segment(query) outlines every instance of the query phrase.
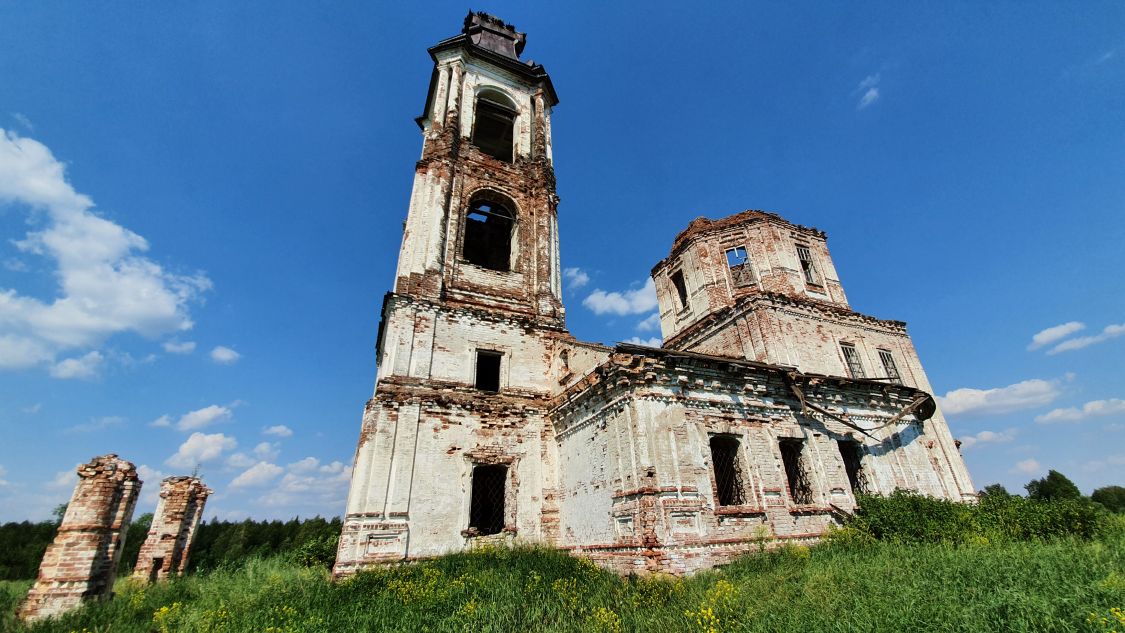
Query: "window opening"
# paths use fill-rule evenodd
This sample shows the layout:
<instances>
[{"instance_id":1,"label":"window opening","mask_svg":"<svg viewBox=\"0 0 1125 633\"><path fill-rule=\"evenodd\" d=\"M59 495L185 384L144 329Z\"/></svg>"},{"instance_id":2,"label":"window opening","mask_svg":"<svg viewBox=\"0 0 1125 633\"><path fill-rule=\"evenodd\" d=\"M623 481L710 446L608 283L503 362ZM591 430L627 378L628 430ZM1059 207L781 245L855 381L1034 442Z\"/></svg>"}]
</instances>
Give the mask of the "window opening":
<instances>
[{"instance_id":1,"label":"window opening","mask_svg":"<svg viewBox=\"0 0 1125 633\"><path fill-rule=\"evenodd\" d=\"M510 270L511 244L514 222L514 217L511 211L501 204L487 201L477 201L472 203L466 218L463 255L468 262L489 269L505 272Z\"/></svg>"},{"instance_id":2,"label":"window opening","mask_svg":"<svg viewBox=\"0 0 1125 633\"><path fill-rule=\"evenodd\" d=\"M478 350L477 355L475 385L476 388L483 391L498 392L500 387L500 371L502 354L498 352Z\"/></svg>"},{"instance_id":3,"label":"window opening","mask_svg":"<svg viewBox=\"0 0 1125 633\"><path fill-rule=\"evenodd\" d=\"M779 441L779 446L783 462L789 493L794 503L798 505L807 505L812 503L812 491L808 474L804 466L803 453L804 440L788 438Z\"/></svg>"},{"instance_id":4,"label":"window opening","mask_svg":"<svg viewBox=\"0 0 1125 633\"><path fill-rule=\"evenodd\" d=\"M516 113L510 109L494 102L482 98L477 100L472 143L483 152L497 159L507 162L512 162L514 124Z\"/></svg>"},{"instance_id":5,"label":"window opening","mask_svg":"<svg viewBox=\"0 0 1125 633\"><path fill-rule=\"evenodd\" d=\"M867 378L864 370L856 347L850 343L841 343L840 346L846 362L848 372L851 377L857 379Z\"/></svg>"},{"instance_id":6,"label":"window opening","mask_svg":"<svg viewBox=\"0 0 1125 633\"><path fill-rule=\"evenodd\" d=\"M163 557L155 557L153 559L149 574L149 582L150 584L156 581L161 570L163 565Z\"/></svg>"},{"instance_id":7,"label":"window opening","mask_svg":"<svg viewBox=\"0 0 1125 633\"><path fill-rule=\"evenodd\" d=\"M845 470L853 493L866 493L866 478L862 463L863 448L858 442L851 439L842 439L837 441L838 448L843 459Z\"/></svg>"},{"instance_id":8,"label":"window opening","mask_svg":"<svg viewBox=\"0 0 1125 633\"><path fill-rule=\"evenodd\" d=\"M886 374L887 379L894 384L903 384L900 374L891 352L889 350L879 349L878 353Z\"/></svg>"},{"instance_id":9,"label":"window opening","mask_svg":"<svg viewBox=\"0 0 1125 633\"><path fill-rule=\"evenodd\" d=\"M488 535L500 533L504 527L505 490L507 466L501 465L478 465L473 467L469 528L476 530L477 535Z\"/></svg>"},{"instance_id":10,"label":"window opening","mask_svg":"<svg viewBox=\"0 0 1125 633\"><path fill-rule=\"evenodd\" d=\"M743 493L744 485L740 464L738 457L739 441L735 438L727 436L714 436L709 439L717 493L718 506L740 505L744 503Z\"/></svg>"},{"instance_id":11,"label":"window opening","mask_svg":"<svg viewBox=\"0 0 1125 633\"><path fill-rule=\"evenodd\" d=\"M744 247L736 247L731 249L726 250L726 257L731 273L732 280L735 287L745 287L755 285L755 280L754 275Z\"/></svg>"},{"instance_id":12,"label":"window opening","mask_svg":"<svg viewBox=\"0 0 1125 633\"><path fill-rule=\"evenodd\" d=\"M688 295L682 271L676 271L669 276L676 290L681 309L687 308L688 302Z\"/></svg>"},{"instance_id":13,"label":"window opening","mask_svg":"<svg viewBox=\"0 0 1125 633\"><path fill-rule=\"evenodd\" d=\"M809 247L804 245L797 245L797 251L805 281L809 284L820 285L819 279Z\"/></svg>"}]
</instances>

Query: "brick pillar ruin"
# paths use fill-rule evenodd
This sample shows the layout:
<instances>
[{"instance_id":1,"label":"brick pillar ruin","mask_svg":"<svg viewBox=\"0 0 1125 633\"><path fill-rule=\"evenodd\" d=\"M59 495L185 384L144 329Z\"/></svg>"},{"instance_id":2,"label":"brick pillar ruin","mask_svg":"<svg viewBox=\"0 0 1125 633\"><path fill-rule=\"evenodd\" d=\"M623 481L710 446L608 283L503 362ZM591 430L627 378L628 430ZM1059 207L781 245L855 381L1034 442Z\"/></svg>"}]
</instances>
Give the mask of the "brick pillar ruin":
<instances>
[{"instance_id":1,"label":"brick pillar ruin","mask_svg":"<svg viewBox=\"0 0 1125 633\"><path fill-rule=\"evenodd\" d=\"M206 487L197 477L180 476L165 478L161 484L160 497L147 538L140 550L132 578L154 582L182 574L187 565L189 552L195 531L202 517L206 500L213 491Z\"/></svg>"},{"instance_id":2,"label":"brick pillar ruin","mask_svg":"<svg viewBox=\"0 0 1125 633\"><path fill-rule=\"evenodd\" d=\"M142 483L133 464L109 453L77 468L79 479L55 539L45 552L36 581L19 611L20 618L30 621L58 615L77 607L84 601L110 598L124 541Z\"/></svg>"}]
</instances>

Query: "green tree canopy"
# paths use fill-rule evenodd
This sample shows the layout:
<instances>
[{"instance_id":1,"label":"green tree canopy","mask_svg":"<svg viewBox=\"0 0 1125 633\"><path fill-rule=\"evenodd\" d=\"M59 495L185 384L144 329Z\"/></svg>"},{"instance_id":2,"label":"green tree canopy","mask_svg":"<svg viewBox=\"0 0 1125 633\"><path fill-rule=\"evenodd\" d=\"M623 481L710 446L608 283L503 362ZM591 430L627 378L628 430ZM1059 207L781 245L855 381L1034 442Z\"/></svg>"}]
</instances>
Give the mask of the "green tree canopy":
<instances>
[{"instance_id":1,"label":"green tree canopy","mask_svg":"<svg viewBox=\"0 0 1125 633\"><path fill-rule=\"evenodd\" d=\"M1091 499L1105 507L1109 511L1117 513L1125 513L1125 487L1113 485L1100 488L1094 491L1091 496Z\"/></svg>"},{"instance_id":2,"label":"green tree canopy","mask_svg":"<svg viewBox=\"0 0 1125 633\"><path fill-rule=\"evenodd\" d=\"M1002 484L995 483L986 486L980 491L979 495L982 497L995 497L999 498L1012 496Z\"/></svg>"},{"instance_id":3,"label":"green tree canopy","mask_svg":"<svg viewBox=\"0 0 1125 633\"><path fill-rule=\"evenodd\" d=\"M1038 500L1080 499L1082 496L1078 488L1069 478L1055 470L1050 470L1045 478L1030 481L1025 485L1029 498Z\"/></svg>"}]
</instances>

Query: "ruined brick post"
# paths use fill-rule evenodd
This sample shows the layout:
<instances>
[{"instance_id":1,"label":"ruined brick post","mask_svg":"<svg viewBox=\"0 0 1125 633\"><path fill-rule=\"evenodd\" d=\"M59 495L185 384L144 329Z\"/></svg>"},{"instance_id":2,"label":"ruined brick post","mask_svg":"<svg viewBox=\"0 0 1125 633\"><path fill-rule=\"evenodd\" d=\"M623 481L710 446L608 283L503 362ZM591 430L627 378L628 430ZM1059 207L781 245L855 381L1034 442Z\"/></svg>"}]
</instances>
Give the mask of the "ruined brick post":
<instances>
[{"instance_id":1,"label":"ruined brick post","mask_svg":"<svg viewBox=\"0 0 1125 633\"><path fill-rule=\"evenodd\" d=\"M132 578L152 582L182 574L187 565L190 548L195 531L202 517L206 500L213 491L206 487L197 477L180 476L165 478L161 484L160 496L146 540L140 550Z\"/></svg>"},{"instance_id":2,"label":"ruined brick post","mask_svg":"<svg viewBox=\"0 0 1125 633\"><path fill-rule=\"evenodd\" d=\"M133 464L109 453L77 468L79 479L55 539L45 552L36 581L19 611L19 618L30 621L58 615L79 606L83 601L110 598L118 564L128 527L142 483Z\"/></svg>"}]
</instances>

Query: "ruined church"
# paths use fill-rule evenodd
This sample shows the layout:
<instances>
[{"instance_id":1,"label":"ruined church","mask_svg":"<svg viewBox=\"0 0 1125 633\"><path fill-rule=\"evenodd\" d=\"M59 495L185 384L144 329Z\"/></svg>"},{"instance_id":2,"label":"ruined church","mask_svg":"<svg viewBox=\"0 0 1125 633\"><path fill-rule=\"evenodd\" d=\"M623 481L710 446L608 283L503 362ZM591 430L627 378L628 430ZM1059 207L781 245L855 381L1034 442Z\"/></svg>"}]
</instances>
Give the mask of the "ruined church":
<instances>
[{"instance_id":1,"label":"ruined church","mask_svg":"<svg viewBox=\"0 0 1125 633\"><path fill-rule=\"evenodd\" d=\"M855 506L855 495L904 489L953 500L975 499L973 486L903 323L869 316L851 309L821 231L788 222L774 213L746 211L717 220L696 218L672 242L668 256L652 268L664 344L660 349L622 343L614 347L576 340L566 329L562 297L558 212L552 157L551 111L560 102L544 66L520 59L526 36L491 15L468 15L461 33L428 49L435 65L419 124L423 135L393 288L385 297L378 334L376 389L364 412L335 572L339 577L371 565L432 557L489 542L534 542L573 552L615 571L687 573L722 563L761 544L814 541Z\"/></svg>"}]
</instances>

